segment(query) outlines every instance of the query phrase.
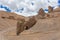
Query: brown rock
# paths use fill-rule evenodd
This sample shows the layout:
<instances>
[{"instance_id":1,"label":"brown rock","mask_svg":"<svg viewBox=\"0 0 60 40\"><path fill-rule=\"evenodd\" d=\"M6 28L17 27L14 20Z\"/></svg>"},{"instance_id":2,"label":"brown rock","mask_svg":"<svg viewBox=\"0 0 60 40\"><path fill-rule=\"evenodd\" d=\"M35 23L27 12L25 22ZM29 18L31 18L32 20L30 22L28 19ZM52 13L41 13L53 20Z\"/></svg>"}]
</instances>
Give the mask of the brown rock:
<instances>
[{"instance_id":1,"label":"brown rock","mask_svg":"<svg viewBox=\"0 0 60 40\"><path fill-rule=\"evenodd\" d=\"M18 18L15 20L20 21L25 21L25 19L23 18Z\"/></svg>"},{"instance_id":2,"label":"brown rock","mask_svg":"<svg viewBox=\"0 0 60 40\"><path fill-rule=\"evenodd\" d=\"M36 22L36 21L34 17L30 17L29 20L24 22L25 21L18 21L17 24L17 34L18 36L20 32L21 34L21 32L30 28L37 23Z\"/></svg>"},{"instance_id":3,"label":"brown rock","mask_svg":"<svg viewBox=\"0 0 60 40\"><path fill-rule=\"evenodd\" d=\"M54 8L53 12L60 12L60 7L59 7L55 9Z\"/></svg>"},{"instance_id":4,"label":"brown rock","mask_svg":"<svg viewBox=\"0 0 60 40\"><path fill-rule=\"evenodd\" d=\"M45 14L44 10L41 8L38 13L38 15L44 16Z\"/></svg>"},{"instance_id":5,"label":"brown rock","mask_svg":"<svg viewBox=\"0 0 60 40\"><path fill-rule=\"evenodd\" d=\"M45 14L44 10L41 8L38 13L37 17L40 18L44 18Z\"/></svg>"},{"instance_id":6,"label":"brown rock","mask_svg":"<svg viewBox=\"0 0 60 40\"><path fill-rule=\"evenodd\" d=\"M16 19L16 21L19 17L21 19L26 17L19 15L18 15L15 13L8 12L2 11L0 11L0 18L6 17L4 18L9 19ZM13 17L12 18L12 16L13 16Z\"/></svg>"},{"instance_id":7,"label":"brown rock","mask_svg":"<svg viewBox=\"0 0 60 40\"><path fill-rule=\"evenodd\" d=\"M32 27L32 26L36 24L37 21L36 21L35 17L30 17L28 21L25 22L24 27L25 25L24 29L28 29Z\"/></svg>"},{"instance_id":8,"label":"brown rock","mask_svg":"<svg viewBox=\"0 0 60 40\"><path fill-rule=\"evenodd\" d=\"M25 29L22 27L25 21L26 20L21 19L19 21L18 19L17 26L17 35L19 35L19 33L20 33Z\"/></svg>"},{"instance_id":9,"label":"brown rock","mask_svg":"<svg viewBox=\"0 0 60 40\"><path fill-rule=\"evenodd\" d=\"M2 17L4 19L7 17Z\"/></svg>"},{"instance_id":10,"label":"brown rock","mask_svg":"<svg viewBox=\"0 0 60 40\"><path fill-rule=\"evenodd\" d=\"M9 16L8 19L15 19L14 16Z\"/></svg>"},{"instance_id":11,"label":"brown rock","mask_svg":"<svg viewBox=\"0 0 60 40\"><path fill-rule=\"evenodd\" d=\"M49 13L53 12L53 8L50 6L48 6L48 13Z\"/></svg>"},{"instance_id":12,"label":"brown rock","mask_svg":"<svg viewBox=\"0 0 60 40\"><path fill-rule=\"evenodd\" d=\"M51 17L49 16L51 15L47 13L45 16L47 18Z\"/></svg>"}]
</instances>

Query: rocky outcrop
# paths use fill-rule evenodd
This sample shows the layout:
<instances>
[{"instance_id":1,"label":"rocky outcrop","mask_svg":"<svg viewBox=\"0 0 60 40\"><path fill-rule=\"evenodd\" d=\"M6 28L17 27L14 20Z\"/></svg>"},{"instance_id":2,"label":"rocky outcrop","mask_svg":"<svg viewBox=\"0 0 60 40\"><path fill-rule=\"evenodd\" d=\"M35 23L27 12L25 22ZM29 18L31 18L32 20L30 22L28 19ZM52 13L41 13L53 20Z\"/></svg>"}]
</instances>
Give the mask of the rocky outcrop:
<instances>
[{"instance_id":1,"label":"rocky outcrop","mask_svg":"<svg viewBox=\"0 0 60 40\"><path fill-rule=\"evenodd\" d=\"M17 31L16 32L18 36L20 32L21 33L23 31L24 31L23 25L25 21L24 19L21 19L17 21L17 30L16 28ZM25 26L24 25L24 27L25 27Z\"/></svg>"},{"instance_id":2,"label":"rocky outcrop","mask_svg":"<svg viewBox=\"0 0 60 40\"><path fill-rule=\"evenodd\" d=\"M29 29L35 25L37 21L36 21L35 17L29 17L29 19L25 21L23 20L18 21L17 24L17 35L20 35L18 34L25 30Z\"/></svg>"},{"instance_id":3,"label":"rocky outcrop","mask_svg":"<svg viewBox=\"0 0 60 40\"><path fill-rule=\"evenodd\" d=\"M48 13L49 13L53 12L53 8L50 6L48 6Z\"/></svg>"},{"instance_id":4,"label":"rocky outcrop","mask_svg":"<svg viewBox=\"0 0 60 40\"><path fill-rule=\"evenodd\" d=\"M38 14L36 16L37 19L44 19L45 17L44 18L45 14L45 13L43 9L41 8L38 12Z\"/></svg>"},{"instance_id":5,"label":"rocky outcrop","mask_svg":"<svg viewBox=\"0 0 60 40\"><path fill-rule=\"evenodd\" d=\"M60 12L53 12L46 14L45 13L45 17L46 18L42 19L39 17L41 19L37 19L36 21L36 16L30 17L25 17L17 15L12 13L12 14L5 12L0 12L0 40L60 40ZM6 18L10 16L12 16L17 20L13 20L13 18L11 19ZM18 34L21 33L20 35ZM39 16L40 16L40 15L39 14ZM47 17L48 17L48 18L47 19ZM28 29L30 30L27 30ZM25 30L25 31L24 32L24 30ZM17 34L17 35L16 36L16 34ZM20 36L17 36L18 35Z\"/></svg>"}]
</instances>

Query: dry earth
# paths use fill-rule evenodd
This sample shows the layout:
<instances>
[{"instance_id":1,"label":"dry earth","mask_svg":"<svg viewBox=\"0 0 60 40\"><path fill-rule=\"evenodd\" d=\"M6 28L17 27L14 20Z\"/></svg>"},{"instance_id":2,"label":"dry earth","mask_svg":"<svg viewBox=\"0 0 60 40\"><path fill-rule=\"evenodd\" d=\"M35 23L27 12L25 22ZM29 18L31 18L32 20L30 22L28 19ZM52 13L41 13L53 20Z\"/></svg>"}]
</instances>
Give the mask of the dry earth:
<instances>
[{"instance_id":1,"label":"dry earth","mask_svg":"<svg viewBox=\"0 0 60 40\"><path fill-rule=\"evenodd\" d=\"M1 10L0 15L0 40L60 40L60 16L58 17L51 18L43 19L39 19L35 25L31 28L28 30L23 31L18 37L16 34L16 25L17 27L16 23L17 25L17 20L9 19L5 19L1 18L3 14L6 18L7 17L11 15L11 14L9 14L5 12L2 12ZM18 15L12 13L13 16L14 14L14 17L18 18L17 17ZM19 18L21 18L20 15Z\"/></svg>"}]
</instances>

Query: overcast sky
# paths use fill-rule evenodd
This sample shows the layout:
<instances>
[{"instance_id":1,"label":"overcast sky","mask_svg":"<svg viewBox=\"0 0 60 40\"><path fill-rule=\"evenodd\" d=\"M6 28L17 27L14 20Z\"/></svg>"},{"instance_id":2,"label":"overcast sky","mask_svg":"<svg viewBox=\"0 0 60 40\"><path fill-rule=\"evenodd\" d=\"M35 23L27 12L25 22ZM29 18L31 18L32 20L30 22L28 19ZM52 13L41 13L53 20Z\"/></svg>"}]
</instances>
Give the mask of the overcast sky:
<instances>
[{"instance_id":1,"label":"overcast sky","mask_svg":"<svg viewBox=\"0 0 60 40\"><path fill-rule=\"evenodd\" d=\"M47 8L48 5L53 6L57 6L58 0L0 0L0 3L6 5L7 5L12 9L16 9L18 7L19 9L21 5L24 6L28 7L29 9L29 7L34 8L34 9L38 7L38 6L43 8ZM34 3L33 7L32 5L31 7L32 3ZM35 6L36 6L36 7L35 8Z\"/></svg>"},{"instance_id":2,"label":"overcast sky","mask_svg":"<svg viewBox=\"0 0 60 40\"><path fill-rule=\"evenodd\" d=\"M29 13L33 12L37 12L40 8L47 9L49 5L53 7L56 7L58 4L58 0L0 0L0 4L2 4L9 7L11 9L15 11L17 11L21 13L28 13L29 11ZM23 11L22 12L22 10L23 10Z\"/></svg>"}]
</instances>

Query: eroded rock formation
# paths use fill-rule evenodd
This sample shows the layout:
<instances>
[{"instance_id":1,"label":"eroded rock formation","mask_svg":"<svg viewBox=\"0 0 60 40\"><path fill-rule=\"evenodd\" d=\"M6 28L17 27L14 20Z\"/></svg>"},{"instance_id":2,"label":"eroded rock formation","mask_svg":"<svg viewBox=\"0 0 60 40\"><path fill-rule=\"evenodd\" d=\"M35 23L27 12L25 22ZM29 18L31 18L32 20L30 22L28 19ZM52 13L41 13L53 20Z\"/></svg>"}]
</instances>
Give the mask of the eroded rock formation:
<instances>
[{"instance_id":1,"label":"eroded rock formation","mask_svg":"<svg viewBox=\"0 0 60 40\"><path fill-rule=\"evenodd\" d=\"M43 9L42 8L38 11L38 15L35 16L39 19L41 18L42 19L46 18L44 17L45 15L45 13Z\"/></svg>"},{"instance_id":2,"label":"eroded rock formation","mask_svg":"<svg viewBox=\"0 0 60 40\"><path fill-rule=\"evenodd\" d=\"M19 20L17 23L17 34L18 36L20 32L21 34L21 32L30 28L34 26L32 25L35 25L37 21L36 21L35 17L29 17L29 19L25 21L26 20Z\"/></svg>"},{"instance_id":3,"label":"eroded rock formation","mask_svg":"<svg viewBox=\"0 0 60 40\"><path fill-rule=\"evenodd\" d=\"M17 35L19 35L19 33L20 33L25 29L21 26L24 24L25 20L23 19L19 19L17 23Z\"/></svg>"},{"instance_id":4,"label":"eroded rock formation","mask_svg":"<svg viewBox=\"0 0 60 40\"><path fill-rule=\"evenodd\" d=\"M48 13L46 14L42 8L39 10L38 15L35 16L31 16L31 17L24 17L13 13L8 13L8 12L5 12L3 11L2 12L0 11L0 18L3 18L1 21L4 20L4 23L6 21L6 22L9 22L6 24L11 23L9 26L11 26L11 25L15 26L13 24L16 23L15 21L17 21L17 24L15 24L17 28L16 28L16 34L19 35L19 33L23 32L24 30L26 30L32 27L35 26L36 23L38 20L41 20L41 19L44 20L45 23L45 19L48 20L48 18L50 19L50 18L55 18L60 16L60 12L53 12L51 11L52 9L50 9L50 13ZM15 20L12 20L10 21L10 19L15 19ZM7 18L5 19L5 18ZM36 19L38 19L36 20ZM14 21L14 23L13 22ZM42 23L42 21L41 22ZM10 21L10 22L9 21ZM11 22L12 21L12 22ZM1 22L2 23L2 22ZM42 25L43 25L43 24Z\"/></svg>"},{"instance_id":5,"label":"eroded rock formation","mask_svg":"<svg viewBox=\"0 0 60 40\"><path fill-rule=\"evenodd\" d=\"M50 6L48 6L48 13L49 13L53 12L53 8Z\"/></svg>"}]
</instances>

